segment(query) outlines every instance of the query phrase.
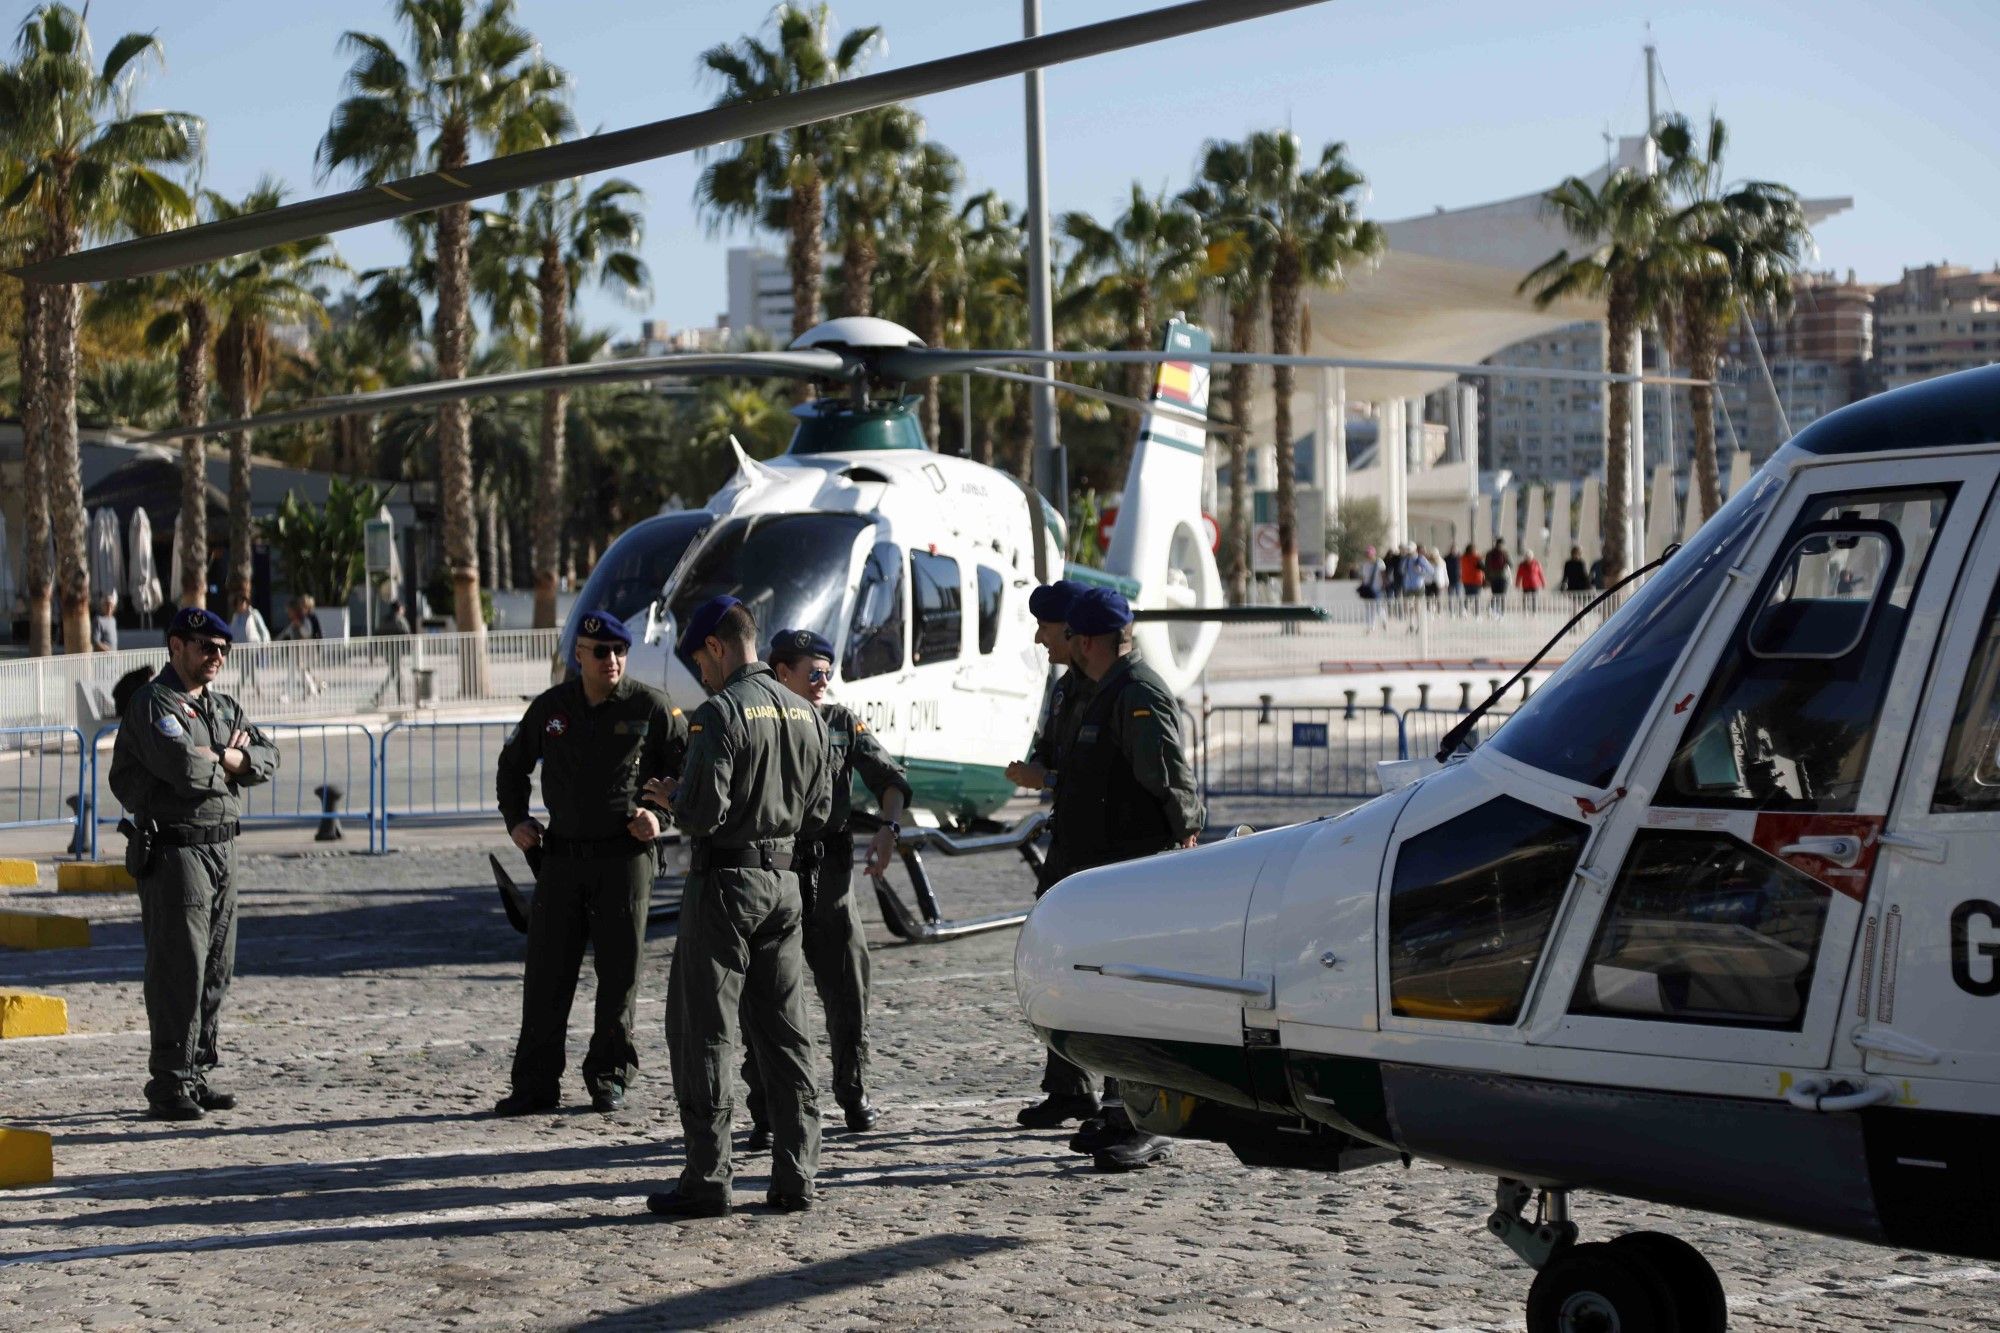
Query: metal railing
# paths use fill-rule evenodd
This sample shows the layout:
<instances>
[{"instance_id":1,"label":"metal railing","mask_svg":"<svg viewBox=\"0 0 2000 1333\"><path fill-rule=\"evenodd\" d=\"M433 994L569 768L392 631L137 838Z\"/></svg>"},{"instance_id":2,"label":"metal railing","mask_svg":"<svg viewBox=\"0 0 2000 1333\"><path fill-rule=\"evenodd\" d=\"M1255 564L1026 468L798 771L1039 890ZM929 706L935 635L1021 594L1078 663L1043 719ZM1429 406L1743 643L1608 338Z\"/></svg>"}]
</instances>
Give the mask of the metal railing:
<instances>
[{"instance_id":1,"label":"metal railing","mask_svg":"<svg viewBox=\"0 0 2000 1333\"><path fill-rule=\"evenodd\" d=\"M1376 794L1376 763L1408 757L1401 714L1381 707L1228 706L1211 708L1203 720L1197 770L1206 797L1347 797Z\"/></svg>"},{"instance_id":2,"label":"metal railing","mask_svg":"<svg viewBox=\"0 0 2000 1333\"><path fill-rule=\"evenodd\" d=\"M270 782L242 787L242 823L311 824L362 822L367 830L370 852L378 850L375 799L378 790L376 737L367 727L350 723L258 723L280 750L280 767ZM110 748L104 742L115 741L118 723L99 728L90 741L90 774L78 832L92 858L98 857L100 828L117 823L125 811L108 786Z\"/></svg>"},{"instance_id":3,"label":"metal railing","mask_svg":"<svg viewBox=\"0 0 2000 1333\"><path fill-rule=\"evenodd\" d=\"M377 831L372 847L386 852L392 823L481 819L498 821L494 780L498 755L519 723L515 721L434 721L391 724L379 737L375 770L379 784L374 806ZM532 808L541 813L539 768L532 785Z\"/></svg>"},{"instance_id":4,"label":"metal railing","mask_svg":"<svg viewBox=\"0 0 2000 1333\"><path fill-rule=\"evenodd\" d=\"M312 640L293 640L237 645L226 662L215 686L237 698L258 722L322 719L406 708L519 701L548 688L560 630L544 629ZM0 664L0 724L28 726L80 726L110 713L111 689L124 674L141 666L155 671L167 661L164 647L119 652L13 660ZM95 717L79 711L78 685L93 691Z\"/></svg>"},{"instance_id":5,"label":"metal railing","mask_svg":"<svg viewBox=\"0 0 2000 1333\"><path fill-rule=\"evenodd\" d=\"M73 727L40 726L0 728L0 830L76 824L78 832L69 849L75 853L81 846L82 822L87 810L88 758L81 733Z\"/></svg>"}]
</instances>

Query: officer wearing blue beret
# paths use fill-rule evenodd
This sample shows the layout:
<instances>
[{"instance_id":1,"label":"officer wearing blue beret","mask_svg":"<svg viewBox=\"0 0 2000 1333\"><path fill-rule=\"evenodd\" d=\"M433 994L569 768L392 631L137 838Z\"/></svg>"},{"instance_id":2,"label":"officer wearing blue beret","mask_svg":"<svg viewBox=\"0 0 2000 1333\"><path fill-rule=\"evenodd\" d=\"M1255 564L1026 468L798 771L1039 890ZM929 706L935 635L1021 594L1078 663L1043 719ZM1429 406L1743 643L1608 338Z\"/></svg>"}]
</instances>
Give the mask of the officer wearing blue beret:
<instances>
[{"instance_id":1,"label":"officer wearing blue beret","mask_svg":"<svg viewBox=\"0 0 2000 1333\"><path fill-rule=\"evenodd\" d=\"M119 826L128 838L126 863L138 882L145 947L144 995L151 1040L146 1100L153 1118L188 1121L235 1106L235 1097L210 1083L208 1074L219 1063L219 1015L232 978L236 938L235 842L245 787L268 781L280 765L279 751L267 735L248 722L237 700L212 687L234 643L229 623L202 607L178 610L167 631L168 665L134 694L121 715L109 777L110 789L128 814Z\"/></svg>"},{"instance_id":2,"label":"officer wearing blue beret","mask_svg":"<svg viewBox=\"0 0 2000 1333\"><path fill-rule=\"evenodd\" d=\"M498 805L512 840L529 855L537 886L529 913L520 1033L512 1068L510 1093L495 1106L496 1115L511 1116L549 1109L558 1105L569 1015L586 945L592 950L597 981L593 1034L580 1071L595 1110L618 1111L639 1066L633 1034L638 971L656 862L652 852L666 813L643 796L648 780L678 775L687 746L687 722L664 693L625 674L631 638L623 622L606 612L592 611L579 620L575 651L578 674L535 698L499 757L496 782ZM548 827L530 815L531 776L539 763Z\"/></svg>"},{"instance_id":3,"label":"officer wearing blue beret","mask_svg":"<svg viewBox=\"0 0 2000 1333\"><path fill-rule=\"evenodd\" d=\"M771 639L766 655L779 682L818 710L829 733L832 809L820 838L797 843L794 860L804 890L803 952L825 1011L834 1095L850 1133L873 1129L879 1116L867 1093L868 1047L866 1021L872 969L858 899L851 891L855 841L851 827L853 778L858 777L877 802L882 819L869 846L865 868L868 874L883 874L895 853L900 817L914 796L905 776L865 723L844 705L826 700L834 666L834 645L814 630L779 630ZM746 1044L744 1070L752 1128L745 1150L760 1151L769 1145L769 1131L754 1047Z\"/></svg>"},{"instance_id":4,"label":"officer wearing blue beret","mask_svg":"<svg viewBox=\"0 0 2000 1333\"><path fill-rule=\"evenodd\" d=\"M1205 818L1180 732L1178 703L1162 679L1142 661L1132 642L1133 615L1125 597L1112 589L1094 587L1078 592L1069 605L1066 622L1077 670L1092 683L1089 699L1081 705L1054 799L1054 845L1061 850L1064 875L1193 844ZM1117 1101L1116 1084L1108 1079L1101 1116L1084 1070L1069 1066L1075 1072L1043 1102L1022 1112L1023 1123L1053 1125L1073 1116L1090 1116L1070 1146L1094 1156L1100 1170L1129 1170L1164 1158L1171 1141L1136 1130Z\"/></svg>"},{"instance_id":5,"label":"officer wearing blue beret","mask_svg":"<svg viewBox=\"0 0 2000 1333\"><path fill-rule=\"evenodd\" d=\"M1066 624L1069 606L1083 586L1065 579L1035 588L1029 598L1029 611L1036 621L1035 644L1043 648L1051 664L1052 673L1028 760L1010 763L1004 773L1015 785L1031 790L1051 790L1056 784L1062 752L1072 729L1077 706L1088 692L1088 682L1074 669ZM1038 884L1038 892L1054 881L1045 875Z\"/></svg>"}]
</instances>

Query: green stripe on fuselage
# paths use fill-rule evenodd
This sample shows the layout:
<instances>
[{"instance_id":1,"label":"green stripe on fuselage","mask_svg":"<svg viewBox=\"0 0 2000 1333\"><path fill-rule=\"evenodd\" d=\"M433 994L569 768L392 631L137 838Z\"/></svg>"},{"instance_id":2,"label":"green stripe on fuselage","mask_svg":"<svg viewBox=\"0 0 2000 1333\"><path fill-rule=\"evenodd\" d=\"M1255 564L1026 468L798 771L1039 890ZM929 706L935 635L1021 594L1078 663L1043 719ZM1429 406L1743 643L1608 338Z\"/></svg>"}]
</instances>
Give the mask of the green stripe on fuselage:
<instances>
[{"instance_id":1,"label":"green stripe on fuselage","mask_svg":"<svg viewBox=\"0 0 2000 1333\"><path fill-rule=\"evenodd\" d=\"M918 806L938 814L972 818L991 817L1016 795L1018 789L1005 777L1004 767L935 760L906 758L902 762ZM857 780L856 795L860 800L873 800L860 787Z\"/></svg>"}]
</instances>

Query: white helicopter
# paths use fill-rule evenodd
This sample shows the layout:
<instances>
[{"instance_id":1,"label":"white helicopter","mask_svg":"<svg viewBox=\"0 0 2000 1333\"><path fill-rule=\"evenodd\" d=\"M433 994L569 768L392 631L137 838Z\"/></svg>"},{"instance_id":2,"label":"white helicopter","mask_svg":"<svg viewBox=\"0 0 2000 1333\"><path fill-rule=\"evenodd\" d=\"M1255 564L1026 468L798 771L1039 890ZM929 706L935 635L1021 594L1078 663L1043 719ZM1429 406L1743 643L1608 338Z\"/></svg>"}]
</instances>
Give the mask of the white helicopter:
<instances>
[{"instance_id":1,"label":"white helicopter","mask_svg":"<svg viewBox=\"0 0 2000 1333\"><path fill-rule=\"evenodd\" d=\"M1146 1130L1227 1143L1245 1163L1338 1172L1415 1155L1500 1179L1488 1229L1538 1270L1527 1300L1528 1329L1708 1332L1727 1323L1722 1284L1692 1245L1659 1232L1581 1244L1567 1208L1572 1190L1596 1191L1896 1246L2000 1260L2000 893L1989 878L2000 837L2000 366L1910 386L1833 413L1795 437L1481 747L1461 751L1454 735L1424 774L1343 815L1073 876L1039 901L1017 946L1017 987L1026 1017L1056 1050L1122 1081L1127 1110Z\"/></svg>"}]
</instances>

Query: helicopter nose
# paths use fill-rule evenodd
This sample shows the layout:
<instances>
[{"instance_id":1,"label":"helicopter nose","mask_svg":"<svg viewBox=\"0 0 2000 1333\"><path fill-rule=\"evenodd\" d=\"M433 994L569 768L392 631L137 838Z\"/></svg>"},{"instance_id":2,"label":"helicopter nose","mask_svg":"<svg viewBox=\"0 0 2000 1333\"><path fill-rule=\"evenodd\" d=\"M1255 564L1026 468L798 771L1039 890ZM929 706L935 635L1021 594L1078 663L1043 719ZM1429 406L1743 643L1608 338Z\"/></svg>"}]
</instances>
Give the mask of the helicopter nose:
<instances>
[{"instance_id":1,"label":"helicopter nose","mask_svg":"<svg viewBox=\"0 0 2000 1333\"><path fill-rule=\"evenodd\" d=\"M1024 925L1016 953L1016 994L1029 1021L1040 1031L1240 1043L1244 1005L1269 1005L1269 980L1243 977L1245 922L1253 887L1268 850L1266 840L1252 835L1073 874L1041 898Z\"/></svg>"}]
</instances>

